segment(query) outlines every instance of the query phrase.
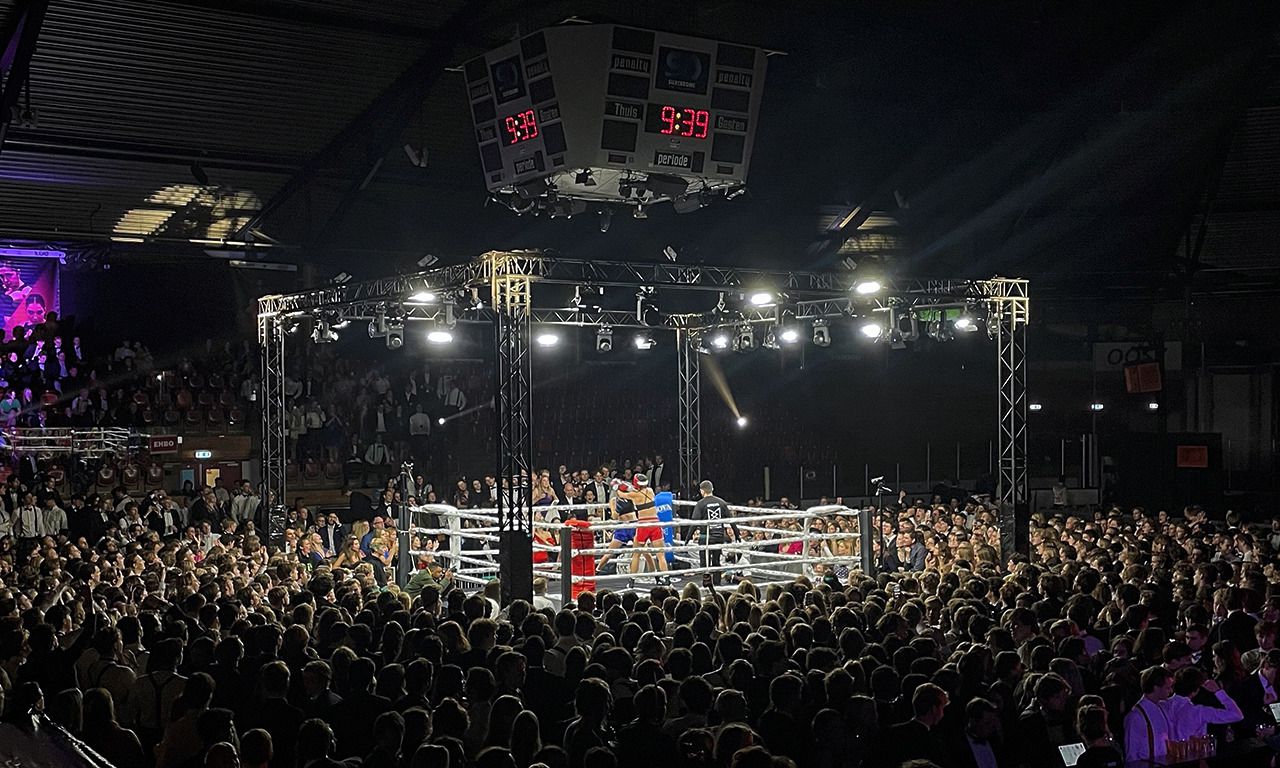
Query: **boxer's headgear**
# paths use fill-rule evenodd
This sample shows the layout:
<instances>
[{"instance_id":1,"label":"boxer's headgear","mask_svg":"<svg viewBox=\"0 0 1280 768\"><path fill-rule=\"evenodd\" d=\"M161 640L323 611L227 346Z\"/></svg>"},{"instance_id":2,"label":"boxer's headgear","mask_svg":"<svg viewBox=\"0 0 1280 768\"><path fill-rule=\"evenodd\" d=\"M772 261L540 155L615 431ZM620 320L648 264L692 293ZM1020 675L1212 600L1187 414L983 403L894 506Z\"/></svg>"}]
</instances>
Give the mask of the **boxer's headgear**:
<instances>
[{"instance_id":1,"label":"boxer's headgear","mask_svg":"<svg viewBox=\"0 0 1280 768\"><path fill-rule=\"evenodd\" d=\"M639 488L644 488L648 486L649 482L647 476L641 472L634 475L633 480L634 484Z\"/></svg>"}]
</instances>

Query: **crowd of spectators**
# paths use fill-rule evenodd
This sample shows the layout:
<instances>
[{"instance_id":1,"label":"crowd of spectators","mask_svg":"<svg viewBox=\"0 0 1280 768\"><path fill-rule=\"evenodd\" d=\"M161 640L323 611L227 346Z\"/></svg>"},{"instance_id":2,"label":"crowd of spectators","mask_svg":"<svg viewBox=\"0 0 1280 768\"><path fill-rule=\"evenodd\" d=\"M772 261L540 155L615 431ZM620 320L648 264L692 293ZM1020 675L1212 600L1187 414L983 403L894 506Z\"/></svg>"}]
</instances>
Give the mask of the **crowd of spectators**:
<instances>
[{"instance_id":1,"label":"crowd of spectators","mask_svg":"<svg viewBox=\"0 0 1280 768\"><path fill-rule=\"evenodd\" d=\"M74 502L51 527L0 535L0 758L29 755L55 721L117 766L476 766L480 768L606 768L668 764L698 768L917 766L1047 766L1061 764L1063 746L1084 766L1139 764L1201 754L1210 736L1229 765L1268 764L1280 652L1275 649L1280 593L1275 587L1280 523L1258 532L1189 507L1182 516L1111 508L1033 520L1031 559L995 553L991 519L981 507L907 502L889 505L880 543L883 570L870 579L852 565L841 536L824 539L830 566L781 584L656 586L646 591L585 593L557 611L544 596L499 607L496 581L469 595L428 555L403 589L381 580L396 515L394 496L339 516L292 509L284 544L268 544L255 530L253 490L211 489L175 506L167 494ZM12 484L4 495L5 510L25 522L30 503L62 507L58 498ZM910 550L926 540L923 565ZM173 505L189 516L166 522Z\"/></svg>"},{"instance_id":2,"label":"crowd of spectators","mask_svg":"<svg viewBox=\"0 0 1280 768\"><path fill-rule=\"evenodd\" d=\"M206 342L203 347L161 364L142 341L101 342L83 337L73 318L61 319L50 311L39 325L15 327L9 339L0 338L0 422L9 427L123 427L146 431L164 427L167 431L222 429L244 424L250 401L256 397L256 354L252 345Z\"/></svg>"}]
</instances>

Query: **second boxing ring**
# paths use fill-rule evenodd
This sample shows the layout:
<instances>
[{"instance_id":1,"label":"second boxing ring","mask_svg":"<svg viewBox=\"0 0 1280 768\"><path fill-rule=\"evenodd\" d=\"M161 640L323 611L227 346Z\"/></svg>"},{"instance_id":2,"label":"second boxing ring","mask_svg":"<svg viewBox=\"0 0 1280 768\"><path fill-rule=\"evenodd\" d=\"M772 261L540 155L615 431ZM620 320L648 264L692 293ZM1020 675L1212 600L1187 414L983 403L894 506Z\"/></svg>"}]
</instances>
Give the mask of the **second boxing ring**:
<instances>
[{"instance_id":1,"label":"second boxing ring","mask_svg":"<svg viewBox=\"0 0 1280 768\"><path fill-rule=\"evenodd\" d=\"M719 583L748 579L757 584L790 582L798 577L821 578L832 572L843 581L851 569L872 573L862 547L862 532L871 529L871 510L832 505L801 510L737 506L728 506L729 516L713 520L690 520L678 514L693 507L693 501L675 501L676 515L670 520L642 521L638 524L662 528L662 541L647 545L614 541L614 531L637 528L638 522L605 521L609 504L556 505L534 508L533 577L547 580L546 595L567 603L584 591L645 589L656 584ZM416 568L435 564L451 571L454 583L465 589L477 589L498 576L501 553L496 509L463 509L437 504L410 508L408 525L402 528L397 578L402 585ZM597 564L608 555L616 569L597 572ZM665 570L656 567L658 557L668 565Z\"/></svg>"}]
</instances>

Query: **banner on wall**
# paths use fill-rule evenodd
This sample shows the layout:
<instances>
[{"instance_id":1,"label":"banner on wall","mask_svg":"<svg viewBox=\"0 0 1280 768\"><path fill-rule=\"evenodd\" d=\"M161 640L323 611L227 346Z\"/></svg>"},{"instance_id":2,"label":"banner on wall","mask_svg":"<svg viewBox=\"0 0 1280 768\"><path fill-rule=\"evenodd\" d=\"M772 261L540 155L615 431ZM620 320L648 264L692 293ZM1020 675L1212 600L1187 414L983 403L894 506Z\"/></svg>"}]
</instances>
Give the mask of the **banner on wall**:
<instances>
[{"instance_id":1,"label":"banner on wall","mask_svg":"<svg viewBox=\"0 0 1280 768\"><path fill-rule=\"evenodd\" d=\"M0 319L7 337L11 337L14 328L21 326L32 326L43 322L48 312L58 312L61 317L61 306L59 292L59 273L60 261L55 258L31 258L0 255Z\"/></svg>"}]
</instances>

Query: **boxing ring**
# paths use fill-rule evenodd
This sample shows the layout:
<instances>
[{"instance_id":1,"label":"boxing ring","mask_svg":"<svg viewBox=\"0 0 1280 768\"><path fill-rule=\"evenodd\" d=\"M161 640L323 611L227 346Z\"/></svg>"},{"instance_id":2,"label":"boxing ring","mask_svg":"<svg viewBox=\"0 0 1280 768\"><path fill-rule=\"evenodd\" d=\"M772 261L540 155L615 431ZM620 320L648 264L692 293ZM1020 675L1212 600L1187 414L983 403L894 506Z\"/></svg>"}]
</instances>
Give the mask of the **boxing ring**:
<instances>
[{"instance_id":1,"label":"boxing ring","mask_svg":"<svg viewBox=\"0 0 1280 768\"><path fill-rule=\"evenodd\" d=\"M609 504L560 505L535 508L533 562L534 576L547 579L546 596L565 604L583 591L611 591L646 590L657 584L703 583L706 576L719 585L747 579L759 585L790 582L801 576L819 580L831 572L844 583L850 571L871 572L861 545L861 532L871 528L872 510L832 505L801 510L729 506L730 518L695 521L679 516L694 506L692 501L675 501L676 515L672 521L606 521ZM498 576L502 560L497 509L462 509L438 504L409 508L409 524L400 531L400 559L395 573L402 586L423 560L452 571L453 584L474 591ZM663 546L639 546L632 542L611 548L615 530L636 528L638 524L663 528ZM706 531L715 524L736 531L736 538L726 532L725 541L710 541ZM661 556L668 564L667 571L647 569L647 560ZM608 554L616 568L597 574L595 565ZM713 551L720 553L720 564L711 564ZM640 571L633 571L632 560L638 554ZM574 519L579 512L586 512L586 520ZM560 520L545 520L547 514L558 516Z\"/></svg>"}]
</instances>

